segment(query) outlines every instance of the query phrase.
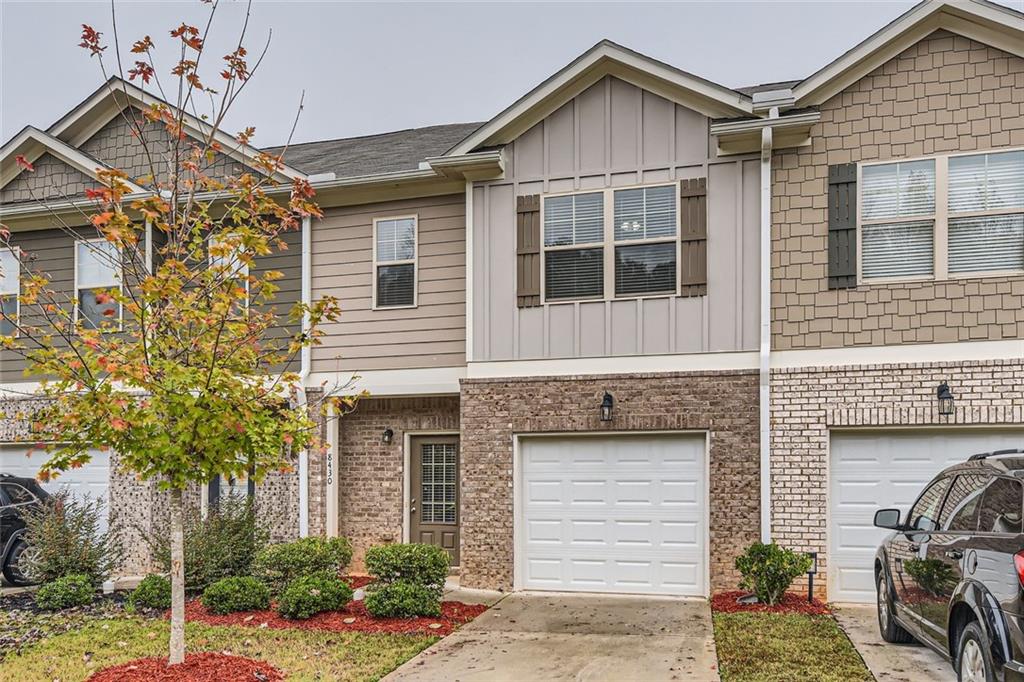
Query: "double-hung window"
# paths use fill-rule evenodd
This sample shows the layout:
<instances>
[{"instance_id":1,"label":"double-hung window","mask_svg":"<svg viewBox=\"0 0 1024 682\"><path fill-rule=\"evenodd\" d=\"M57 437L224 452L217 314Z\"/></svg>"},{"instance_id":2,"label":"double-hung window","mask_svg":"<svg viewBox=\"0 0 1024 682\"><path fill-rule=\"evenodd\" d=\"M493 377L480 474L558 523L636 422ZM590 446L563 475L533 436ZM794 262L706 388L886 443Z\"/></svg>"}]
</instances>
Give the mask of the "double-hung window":
<instances>
[{"instance_id":1,"label":"double-hung window","mask_svg":"<svg viewBox=\"0 0 1024 682\"><path fill-rule=\"evenodd\" d=\"M545 197L543 203L543 242L544 300L550 302L578 300L670 295L678 292L678 186L674 184L598 191Z\"/></svg>"},{"instance_id":2,"label":"double-hung window","mask_svg":"<svg viewBox=\"0 0 1024 682\"><path fill-rule=\"evenodd\" d=\"M20 260L16 249L5 248L0 250L0 335L11 336L17 334L17 323L19 312L20 278Z\"/></svg>"},{"instance_id":3,"label":"double-hung window","mask_svg":"<svg viewBox=\"0 0 1024 682\"><path fill-rule=\"evenodd\" d=\"M414 307L417 302L417 216L404 216L374 219L373 266L373 308Z\"/></svg>"},{"instance_id":4,"label":"double-hung window","mask_svg":"<svg viewBox=\"0 0 1024 682\"><path fill-rule=\"evenodd\" d=\"M78 302L76 309L76 319L86 329L97 329L101 327L120 325L121 305L109 295L112 290L121 290L121 253L116 245L104 239L77 241L75 245L75 295Z\"/></svg>"},{"instance_id":5,"label":"double-hung window","mask_svg":"<svg viewBox=\"0 0 1024 682\"><path fill-rule=\"evenodd\" d=\"M243 311L248 309L249 301L249 265L239 258L239 250L228 247L219 248L221 242L215 237L210 237L208 241L208 260L210 268L220 268L223 272L223 277L233 282L237 282L238 286L244 289L244 299L239 307Z\"/></svg>"},{"instance_id":6,"label":"double-hung window","mask_svg":"<svg viewBox=\"0 0 1024 682\"><path fill-rule=\"evenodd\" d=\"M948 155L913 161L862 165L860 181L860 263L862 280L875 281L983 276L1024 270L1024 150Z\"/></svg>"}]
</instances>

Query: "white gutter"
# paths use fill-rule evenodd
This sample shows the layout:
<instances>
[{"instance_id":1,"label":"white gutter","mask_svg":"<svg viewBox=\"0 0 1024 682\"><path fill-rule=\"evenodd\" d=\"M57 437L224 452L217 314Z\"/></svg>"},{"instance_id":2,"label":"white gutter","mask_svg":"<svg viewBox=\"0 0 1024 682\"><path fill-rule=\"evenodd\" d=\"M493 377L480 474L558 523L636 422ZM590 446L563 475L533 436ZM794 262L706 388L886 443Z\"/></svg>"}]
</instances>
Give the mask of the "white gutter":
<instances>
[{"instance_id":1,"label":"white gutter","mask_svg":"<svg viewBox=\"0 0 1024 682\"><path fill-rule=\"evenodd\" d=\"M770 367L771 345L771 215L772 177L771 170L773 139L773 127L765 126L761 128L760 247L760 318L759 379L760 505L761 543L771 543L771 488ZM777 119L779 115L778 107L772 107L768 119Z\"/></svg>"},{"instance_id":2,"label":"white gutter","mask_svg":"<svg viewBox=\"0 0 1024 682\"><path fill-rule=\"evenodd\" d=\"M299 494L299 537L308 537L309 533L309 451L307 447L300 452L298 458ZM312 295L311 286L311 216L303 217L301 228L301 302L307 306L311 304ZM299 384L303 402L305 402L306 381L311 371L311 347L305 345L300 352L300 361ZM303 333L309 333L310 317L308 311L303 313L302 326Z\"/></svg>"}]
</instances>

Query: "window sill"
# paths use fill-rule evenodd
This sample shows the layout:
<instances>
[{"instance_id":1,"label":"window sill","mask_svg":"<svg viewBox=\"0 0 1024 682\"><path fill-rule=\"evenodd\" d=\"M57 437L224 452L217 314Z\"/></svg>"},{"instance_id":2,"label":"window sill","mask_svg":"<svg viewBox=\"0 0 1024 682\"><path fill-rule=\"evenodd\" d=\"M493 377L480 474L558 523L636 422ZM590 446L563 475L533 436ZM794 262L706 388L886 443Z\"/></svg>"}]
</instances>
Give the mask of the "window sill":
<instances>
[{"instance_id":1,"label":"window sill","mask_svg":"<svg viewBox=\"0 0 1024 682\"><path fill-rule=\"evenodd\" d=\"M414 309L418 308L418 304L412 304L408 305L382 306L377 306L375 305L371 307L371 310L378 311L403 310L407 310Z\"/></svg>"},{"instance_id":2,"label":"window sill","mask_svg":"<svg viewBox=\"0 0 1024 682\"><path fill-rule=\"evenodd\" d=\"M569 299L546 300L542 302L542 305L552 305L582 303L595 303L606 302L660 300L678 298L699 298L706 297L707 293L696 296L684 296L675 291L671 293L636 295L618 296L610 298L603 297L593 298Z\"/></svg>"},{"instance_id":3,"label":"window sill","mask_svg":"<svg viewBox=\"0 0 1024 682\"><path fill-rule=\"evenodd\" d=\"M863 279L858 279L857 286L881 286L895 284L909 284L932 283L938 284L963 282L968 280L993 279L1016 277L1024 277L1024 270L1001 270L951 274L941 278L933 276Z\"/></svg>"}]
</instances>

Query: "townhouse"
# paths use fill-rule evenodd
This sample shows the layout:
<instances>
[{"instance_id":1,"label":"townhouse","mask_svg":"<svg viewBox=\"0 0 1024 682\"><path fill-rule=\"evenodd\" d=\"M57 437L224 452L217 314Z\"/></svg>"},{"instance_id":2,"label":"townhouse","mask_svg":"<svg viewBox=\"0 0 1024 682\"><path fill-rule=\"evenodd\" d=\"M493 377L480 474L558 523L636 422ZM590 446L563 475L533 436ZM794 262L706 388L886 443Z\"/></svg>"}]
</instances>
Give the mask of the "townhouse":
<instances>
[{"instance_id":1,"label":"townhouse","mask_svg":"<svg viewBox=\"0 0 1024 682\"><path fill-rule=\"evenodd\" d=\"M320 533L352 538L358 565L367 546L384 542L432 542L448 549L464 586L698 595L735 587L734 556L758 538L818 554L818 586L834 601L873 600L874 509L910 505L926 481L945 464L975 452L1024 445L1024 17L991 2L923 2L807 79L732 90L604 40L489 120L295 145L286 150L282 180L298 174L312 180L325 214L292 236L295 247L265 266L285 271L282 298L337 296L345 309L321 345L302 357L308 392L350 381L371 393L351 415L324 422L328 451L303 453L293 474L275 474L256 487L244 481L215 481L194 496L201 506L230 488L252 494L278 539ZM96 167L139 164L119 114L152 96L130 86L119 96L104 87L47 130L29 128L0 148L0 216L18 244L71 292L117 280L75 258L75 237L59 231L27 193L73 198L96 183ZM108 494L112 508L144 525L160 514L159 494L116 469L116 456L99 454L93 464L64 478L67 485ZM33 379L3 353L0 468L15 473L39 466L23 454ZM256 151L225 144L224 170L242 168ZM16 315L17 279L0 279L0 306ZM125 570L144 571L149 561L140 545ZM36 174L19 173L12 160L20 153L36 164Z\"/></svg>"}]
</instances>

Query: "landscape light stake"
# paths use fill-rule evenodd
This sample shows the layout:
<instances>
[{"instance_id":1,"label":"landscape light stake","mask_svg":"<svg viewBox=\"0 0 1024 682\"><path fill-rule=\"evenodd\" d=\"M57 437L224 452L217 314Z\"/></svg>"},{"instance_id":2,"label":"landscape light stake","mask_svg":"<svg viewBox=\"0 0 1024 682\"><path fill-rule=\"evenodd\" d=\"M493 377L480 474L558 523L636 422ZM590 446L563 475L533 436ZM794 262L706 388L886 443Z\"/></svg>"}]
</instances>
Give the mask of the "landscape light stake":
<instances>
[{"instance_id":1,"label":"landscape light stake","mask_svg":"<svg viewBox=\"0 0 1024 682\"><path fill-rule=\"evenodd\" d=\"M813 595L814 577L817 572L817 564L818 554L815 550L814 552L807 552L808 556L812 559L812 564L808 571L808 594L807 599L808 603L813 603Z\"/></svg>"}]
</instances>

